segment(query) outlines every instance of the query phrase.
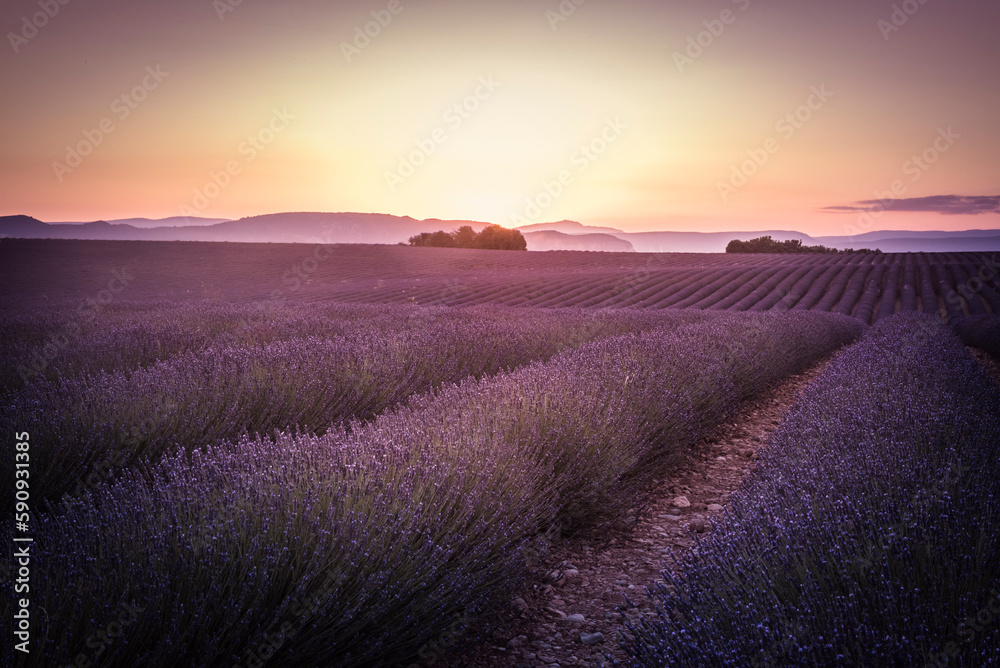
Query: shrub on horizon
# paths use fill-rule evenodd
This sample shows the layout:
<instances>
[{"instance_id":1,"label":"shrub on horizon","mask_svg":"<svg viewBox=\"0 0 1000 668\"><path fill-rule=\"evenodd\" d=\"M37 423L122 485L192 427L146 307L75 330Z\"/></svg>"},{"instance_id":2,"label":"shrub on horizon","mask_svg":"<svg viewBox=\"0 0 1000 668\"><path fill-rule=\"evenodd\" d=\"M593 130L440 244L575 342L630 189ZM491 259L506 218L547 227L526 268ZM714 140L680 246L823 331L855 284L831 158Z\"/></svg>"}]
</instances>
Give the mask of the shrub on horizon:
<instances>
[{"instance_id":1,"label":"shrub on horizon","mask_svg":"<svg viewBox=\"0 0 1000 668\"><path fill-rule=\"evenodd\" d=\"M794 239L783 241L776 241L768 235L746 241L735 239L730 241L726 248L726 253L828 253L832 254L843 253L878 254L882 252L877 249L839 249L829 248L821 245L813 246L805 246L800 239Z\"/></svg>"},{"instance_id":2,"label":"shrub on horizon","mask_svg":"<svg viewBox=\"0 0 1000 668\"><path fill-rule=\"evenodd\" d=\"M430 233L423 233L409 238L409 246L499 250L513 250L522 251L527 249L526 241L519 230L504 228L498 225L492 224L486 226L481 232L475 233L471 226L461 226L458 230L448 233L441 231Z\"/></svg>"}]
</instances>

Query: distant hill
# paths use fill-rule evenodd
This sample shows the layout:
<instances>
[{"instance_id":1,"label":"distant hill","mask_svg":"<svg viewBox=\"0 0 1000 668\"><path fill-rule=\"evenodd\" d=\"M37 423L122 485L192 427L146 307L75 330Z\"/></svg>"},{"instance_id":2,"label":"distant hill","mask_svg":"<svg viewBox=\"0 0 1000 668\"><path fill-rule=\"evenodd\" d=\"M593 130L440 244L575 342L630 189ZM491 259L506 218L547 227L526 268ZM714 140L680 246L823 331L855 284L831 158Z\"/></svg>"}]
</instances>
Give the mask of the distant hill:
<instances>
[{"instance_id":1,"label":"distant hill","mask_svg":"<svg viewBox=\"0 0 1000 668\"><path fill-rule=\"evenodd\" d=\"M853 237L843 236L812 236L795 231L775 230L720 232L683 232L661 231L630 233L614 228L589 226L573 221L558 221L518 227L524 234L542 231L556 231L569 236L597 233L608 234L630 243L636 252L674 252L723 253L731 240L742 240L770 236L777 241L797 240L808 246L822 245L838 249L854 249L869 248L889 252L955 252L1000 251L1000 230L974 230L958 232L935 231L925 232L903 231L883 231L860 234ZM567 245L562 248L568 250L577 248Z\"/></svg>"},{"instance_id":2,"label":"distant hill","mask_svg":"<svg viewBox=\"0 0 1000 668\"><path fill-rule=\"evenodd\" d=\"M542 231L554 231L573 236L598 233L611 235L629 243L636 252L678 252L723 253L729 242L735 239L746 239L768 235L779 241L792 240L799 240L808 245L815 245L811 237L802 233L790 231L730 232L683 232L659 231L631 233L615 228L584 225L576 221L565 220L556 222L527 225L517 228L524 234Z\"/></svg>"},{"instance_id":3,"label":"distant hill","mask_svg":"<svg viewBox=\"0 0 1000 668\"><path fill-rule=\"evenodd\" d=\"M805 246L821 245L838 249L876 249L885 252L1000 252L1000 230L973 230L956 232L936 231L921 232L909 231L881 231L849 236L812 236L795 231L775 230L724 232L681 232L661 231L629 233L607 228L590 227L570 221L521 227L522 232L533 228L554 229L571 236L602 230L612 230L607 233L630 243L636 252L672 252L723 253L733 239L746 240L770 235L776 241L798 240Z\"/></svg>"},{"instance_id":4,"label":"distant hill","mask_svg":"<svg viewBox=\"0 0 1000 668\"><path fill-rule=\"evenodd\" d=\"M621 229L607 227L587 226L575 221L564 220L556 222L531 224L518 227L522 234L530 232L547 231L555 231L565 234L574 235L594 233L601 233L618 235L626 233Z\"/></svg>"},{"instance_id":5,"label":"distant hill","mask_svg":"<svg viewBox=\"0 0 1000 668\"><path fill-rule=\"evenodd\" d=\"M521 227L522 233L527 242L529 251L550 251L565 250L619 252L635 252L632 244L628 241L609 234L598 233L578 234L568 234L553 230L546 230L531 232L522 232L526 228Z\"/></svg>"},{"instance_id":6,"label":"distant hill","mask_svg":"<svg viewBox=\"0 0 1000 668\"><path fill-rule=\"evenodd\" d=\"M177 216L160 219L139 218L113 219L105 221L113 225L130 225L134 227L146 229L150 228L161 227L203 226L216 224L230 220L226 218L210 218ZM78 222L69 222L49 223L49 224L72 225L80 225L87 224L87 220Z\"/></svg>"},{"instance_id":7,"label":"distant hill","mask_svg":"<svg viewBox=\"0 0 1000 668\"><path fill-rule=\"evenodd\" d=\"M422 232L455 229L462 225L471 225L478 231L486 224L469 221L421 220L382 214L346 213L279 213L251 217L207 225L200 225L142 228L123 223L113 225L106 221L78 224L47 224L27 216L0 217L0 237L121 240L262 242L279 243L345 243L388 244L405 243L408 238Z\"/></svg>"},{"instance_id":8,"label":"distant hill","mask_svg":"<svg viewBox=\"0 0 1000 668\"><path fill-rule=\"evenodd\" d=\"M461 220L419 219L374 213L276 213L220 222L216 219L174 217L158 221L146 219L126 219L85 223L45 223L27 215L0 216L0 237L112 240L263 242L390 244L406 243L409 238L424 232L452 231L463 225L471 225L478 233L487 223ZM841 249L871 248L887 252L1000 252L1000 230L975 230L956 232L877 231L853 236L830 236L814 237L794 231L772 230L729 232L679 232L663 231L628 233L615 228L587 226L575 221L565 220L519 227L531 250L593 250L623 252L723 253L728 243L735 239L746 240L768 235L777 241L798 240L805 245L821 245Z\"/></svg>"},{"instance_id":9,"label":"distant hill","mask_svg":"<svg viewBox=\"0 0 1000 668\"><path fill-rule=\"evenodd\" d=\"M338 213L279 213L244 218L204 228L206 234L219 240L250 242L361 243L392 244L404 242L411 236L428 230L426 224L409 217L399 217L380 214ZM208 240L205 236L192 240Z\"/></svg>"},{"instance_id":10,"label":"distant hill","mask_svg":"<svg viewBox=\"0 0 1000 668\"><path fill-rule=\"evenodd\" d=\"M805 245L819 245L815 239L803 233L777 230L779 231L730 232L656 232L624 233L614 235L630 242L637 252L684 252L707 253L724 253L729 242L735 239L745 240L765 236L770 236L777 241L800 240Z\"/></svg>"},{"instance_id":11,"label":"distant hill","mask_svg":"<svg viewBox=\"0 0 1000 668\"><path fill-rule=\"evenodd\" d=\"M849 244L839 244L840 248L877 248L885 252L893 253L916 252L949 252L954 253L977 252L1000 252L1000 231L991 235L979 236L935 237L928 238L914 237L901 237L868 242L860 242Z\"/></svg>"},{"instance_id":12,"label":"distant hill","mask_svg":"<svg viewBox=\"0 0 1000 668\"><path fill-rule=\"evenodd\" d=\"M876 231L857 235L853 237L817 237L823 244L841 248L877 248L885 252L1000 252L1000 230L934 231L907 231Z\"/></svg>"},{"instance_id":13,"label":"distant hill","mask_svg":"<svg viewBox=\"0 0 1000 668\"><path fill-rule=\"evenodd\" d=\"M50 224L44 223L32 217L23 215L0 217L0 237L27 238L52 238L73 239L128 240L135 239L139 230L126 225L114 226L105 221L99 221L82 224Z\"/></svg>"},{"instance_id":14,"label":"distant hill","mask_svg":"<svg viewBox=\"0 0 1000 668\"><path fill-rule=\"evenodd\" d=\"M891 230L875 231L859 234L852 237L840 236L820 236L815 238L822 242L841 243L845 240L852 240L862 243L872 241L895 240L903 238L920 239L965 238L971 237L976 238L1000 235L1000 230L990 230L977 229L962 231L895 231Z\"/></svg>"}]
</instances>

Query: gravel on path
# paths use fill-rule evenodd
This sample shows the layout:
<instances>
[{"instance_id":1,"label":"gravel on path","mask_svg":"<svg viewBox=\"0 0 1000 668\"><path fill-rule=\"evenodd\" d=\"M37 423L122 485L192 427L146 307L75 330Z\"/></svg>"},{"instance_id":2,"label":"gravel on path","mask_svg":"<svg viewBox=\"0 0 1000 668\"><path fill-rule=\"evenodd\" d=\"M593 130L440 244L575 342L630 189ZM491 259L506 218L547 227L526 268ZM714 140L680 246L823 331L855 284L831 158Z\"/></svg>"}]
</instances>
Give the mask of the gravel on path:
<instances>
[{"instance_id":1,"label":"gravel on path","mask_svg":"<svg viewBox=\"0 0 1000 668\"><path fill-rule=\"evenodd\" d=\"M829 358L801 374L790 376L767 392L745 403L740 413L701 441L684 465L651 485L642 508L632 509L616 527L599 536L593 534L559 541L534 574L537 582L512 605L519 615L509 620L496 620L491 636L461 654L436 662L433 668L535 668L541 666L609 666L626 658L617 641L623 622L655 613L645 591L660 579L660 571L686 551L697 549L697 541L710 538L712 522L724 513L730 496L747 474L755 468L758 453L806 384L821 373L828 363Z\"/></svg>"}]
</instances>

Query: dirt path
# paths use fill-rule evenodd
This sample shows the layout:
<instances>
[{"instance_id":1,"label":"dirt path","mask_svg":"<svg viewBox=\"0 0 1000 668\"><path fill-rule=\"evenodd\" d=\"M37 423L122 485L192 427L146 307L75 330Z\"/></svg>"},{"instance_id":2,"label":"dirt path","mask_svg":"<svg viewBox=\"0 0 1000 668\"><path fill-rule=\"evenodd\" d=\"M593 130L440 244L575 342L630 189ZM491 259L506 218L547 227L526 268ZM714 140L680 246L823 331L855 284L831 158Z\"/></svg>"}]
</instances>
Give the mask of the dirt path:
<instances>
[{"instance_id":1,"label":"dirt path","mask_svg":"<svg viewBox=\"0 0 1000 668\"><path fill-rule=\"evenodd\" d=\"M976 348L968 347L968 350L987 371L1000 386L1000 363L985 352Z\"/></svg>"},{"instance_id":2,"label":"dirt path","mask_svg":"<svg viewBox=\"0 0 1000 668\"><path fill-rule=\"evenodd\" d=\"M658 580L662 562L672 563L671 550L678 555L695 546L695 534L707 535L711 528L708 520L722 513L730 495L755 464L756 451L761 448L806 384L822 372L829 361L824 361L802 374L793 376L746 405L731 422L721 425L700 444L685 467L653 485L647 506L640 513L625 517L626 525L604 537L563 541L555 547L532 592L514 603L522 609L522 618L506 625L473 651L447 662L449 668L535 668L539 666L610 666L607 656L621 661L626 657L618 645L618 632L626 618L634 620L641 615L652 615L652 606L644 590ZM442 660L434 668L445 668ZM632 609L627 599L638 605Z\"/></svg>"}]
</instances>

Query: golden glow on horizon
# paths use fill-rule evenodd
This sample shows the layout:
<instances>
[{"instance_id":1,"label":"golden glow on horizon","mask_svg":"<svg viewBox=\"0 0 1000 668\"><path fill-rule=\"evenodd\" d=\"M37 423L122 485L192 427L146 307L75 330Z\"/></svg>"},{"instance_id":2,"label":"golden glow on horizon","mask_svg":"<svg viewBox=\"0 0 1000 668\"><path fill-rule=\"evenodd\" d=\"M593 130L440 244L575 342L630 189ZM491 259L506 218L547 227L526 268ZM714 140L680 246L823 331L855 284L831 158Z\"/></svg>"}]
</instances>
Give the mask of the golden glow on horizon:
<instances>
[{"instance_id":1,"label":"golden glow on horizon","mask_svg":"<svg viewBox=\"0 0 1000 668\"><path fill-rule=\"evenodd\" d=\"M822 207L870 199L903 175L906 160L933 144L939 128L952 127L962 136L916 179L906 176L907 196L996 194L1000 140L990 113L1000 99L995 80L1000 51L989 31L974 32L997 8L954 10L929 4L887 42L875 27L882 10L857 1L826 10L790 2L771 7L743 2L655 4L651 2L585 3L553 29L545 14L559 3L409 2L348 63L340 46L388 3L323 3L307 0L282 4L245 2L220 20L207 2L203 7L69 6L17 54L7 54L3 74L9 89L22 91L0 110L5 127L12 127L0 166L0 214L24 213L49 221L192 215L235 217L281 211L373 211L424 218L476 219L506 225L567 219L628 229L726 230L790 227L814 234L841 234L855 216L822 212ZM879 228L961 229L998 226L998 216L884 215ZM680 72L674 54L700 33L708 46ZM726 9L736 18L710 41L702 31ZM17 25L28 4L2 9L6 25ZM94 144L74 168L66 145L85 149ZM151 86L147 68L158 66L168 74Z\"/></svg>"}]
</instances>

